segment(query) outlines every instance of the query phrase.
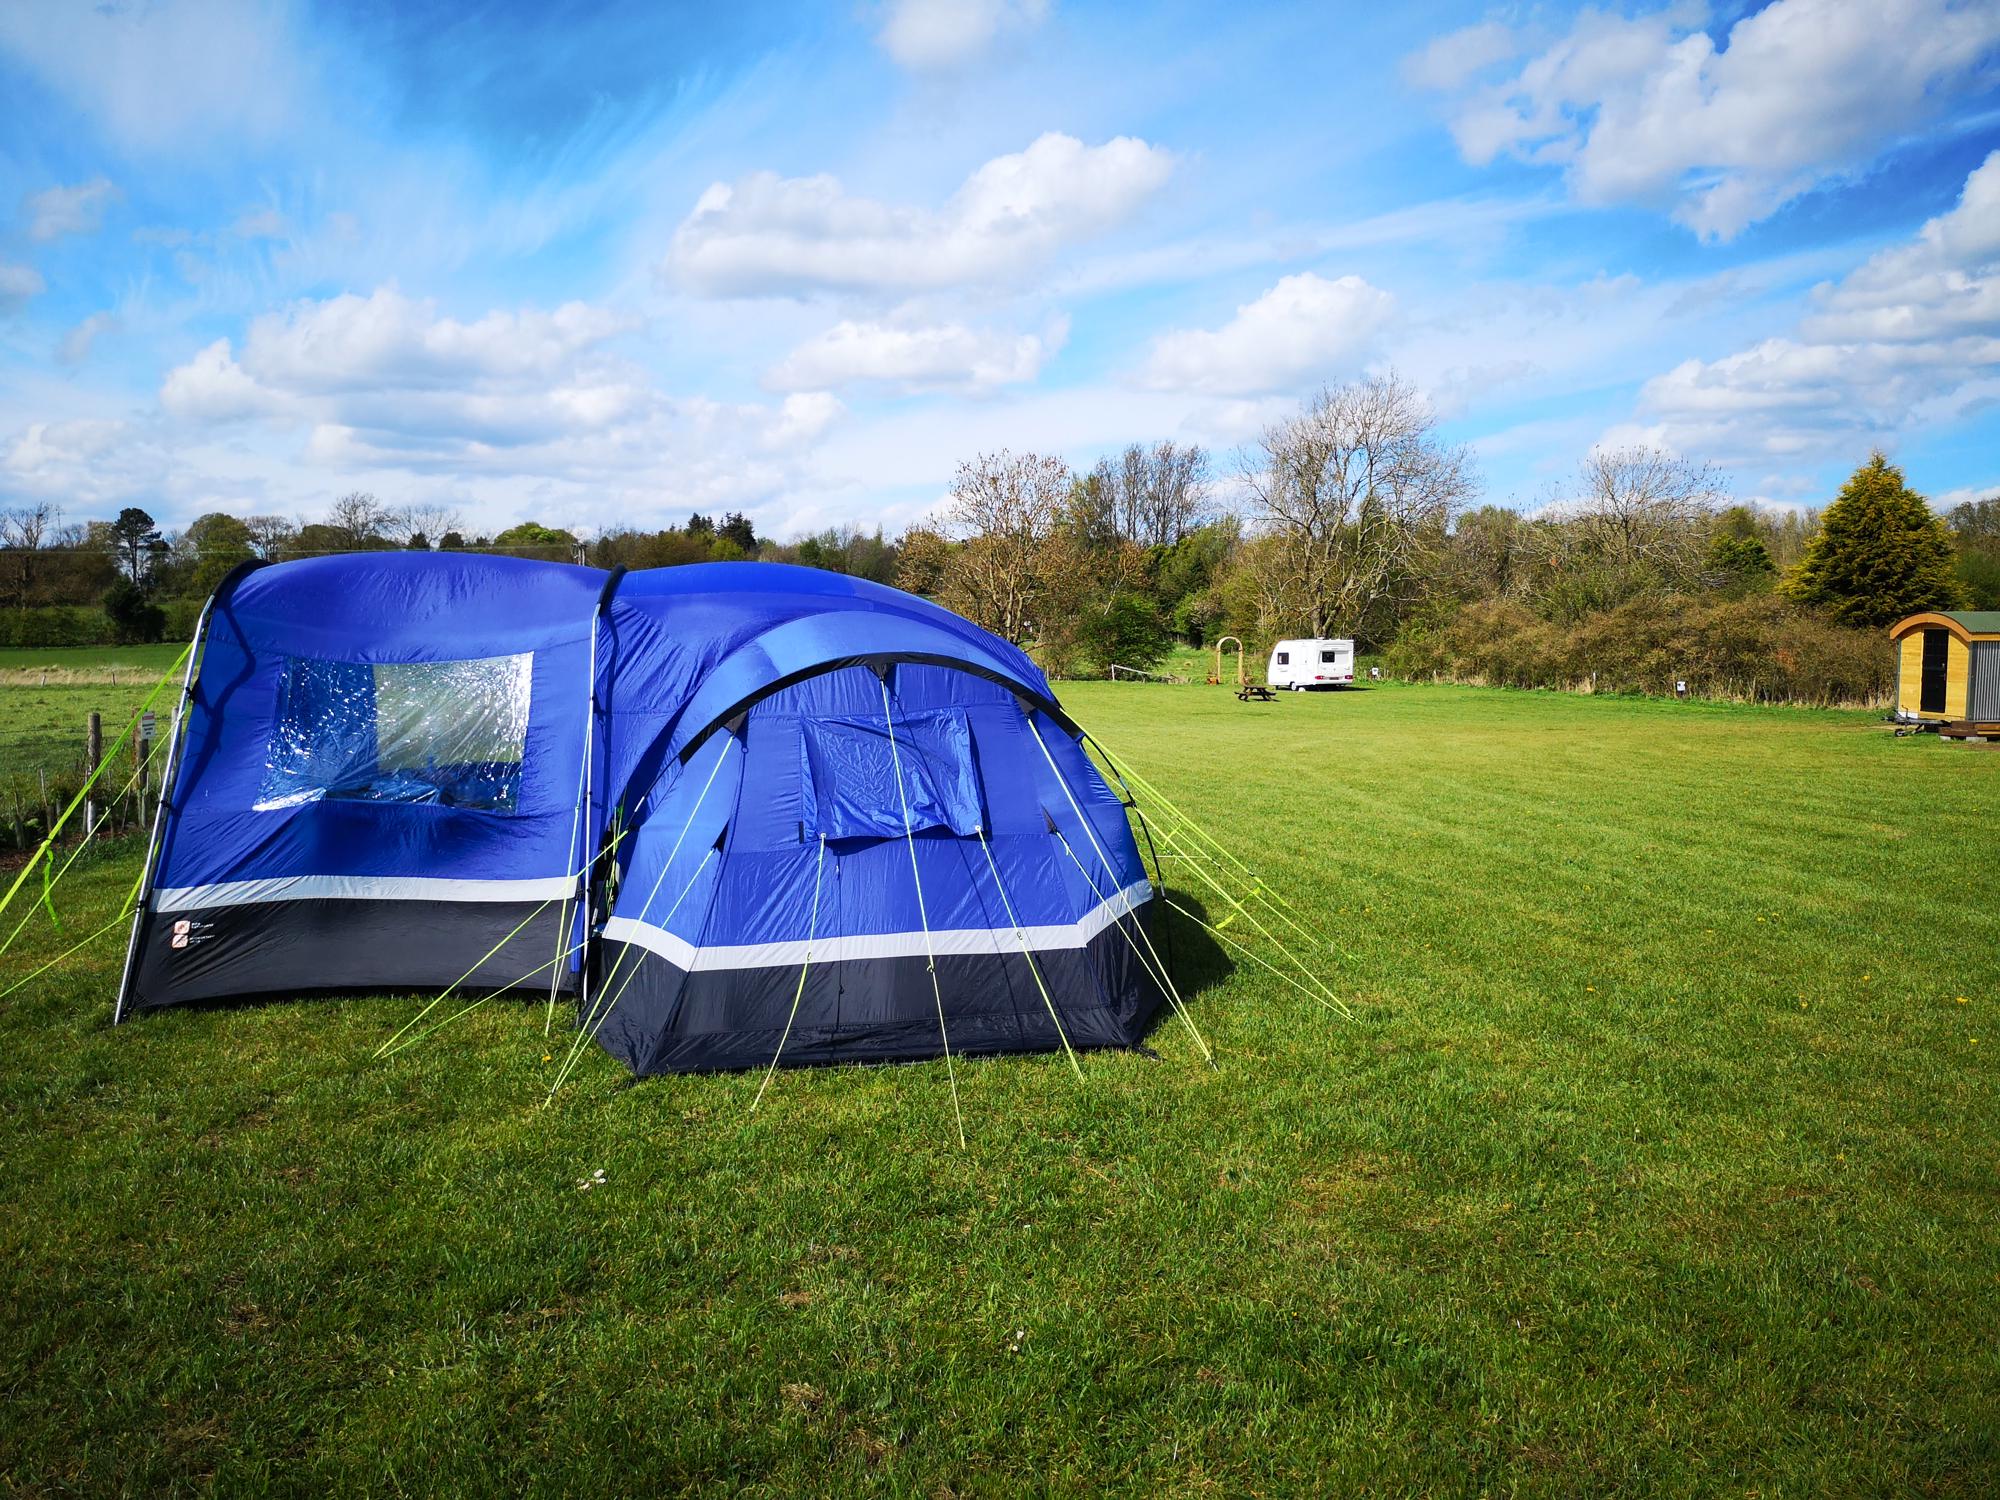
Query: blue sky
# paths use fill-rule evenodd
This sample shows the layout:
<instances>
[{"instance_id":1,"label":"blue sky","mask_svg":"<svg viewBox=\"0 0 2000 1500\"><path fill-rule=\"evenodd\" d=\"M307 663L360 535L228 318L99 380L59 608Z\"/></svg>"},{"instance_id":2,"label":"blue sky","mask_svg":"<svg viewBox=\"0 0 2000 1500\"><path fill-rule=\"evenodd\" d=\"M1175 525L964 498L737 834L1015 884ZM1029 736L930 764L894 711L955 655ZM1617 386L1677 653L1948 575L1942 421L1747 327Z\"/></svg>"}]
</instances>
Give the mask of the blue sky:
<instances>
[{"instance_id":1,"label":"blue sky","mask_svg":"<svg viewBox=\"0 0 2000 1500\"><path fill-rule=\"evenodd\" d=\"M958 461L1002 446L1060 453L1079 467L1130 441L1201 441L1227 476L1238 448L1317 386L1393 368L1428 393L1452 437L1475 448L1488 500L1533 509L1558 494L1593 445L1657 444L1717 465L1733 494L1771 506L1819 503L1878 444L1940 505L2000 487L2000 7L1947 0L1789 0L1738 6L1103 6L1063 0L895 0L839 6L12 3L0 28L0 506L52 499L75 521L138 503L172 526L208 510L310 516L346 489L459 510L471 530L533 518L595 530L739 508L778 537L845 521L899 528L934 506Z\"/></svg>"}]
</instances>

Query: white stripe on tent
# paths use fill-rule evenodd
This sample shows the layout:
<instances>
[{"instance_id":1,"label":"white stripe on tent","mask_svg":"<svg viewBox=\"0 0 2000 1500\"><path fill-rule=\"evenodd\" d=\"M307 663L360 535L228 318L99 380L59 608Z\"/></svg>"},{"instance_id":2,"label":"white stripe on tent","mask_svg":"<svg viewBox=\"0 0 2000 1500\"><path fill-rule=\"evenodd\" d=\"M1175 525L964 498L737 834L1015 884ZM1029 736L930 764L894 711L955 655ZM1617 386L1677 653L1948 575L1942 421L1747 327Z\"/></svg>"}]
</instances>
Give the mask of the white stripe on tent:
<instances>
[{"instance_id":1,"label":"white stripe on tent","mask_svg":"<svg viewBox=\"0 0 2000 1500\"><path fill-rule=\"evenodd\" d=\"M355 876L305 876L281 877L178 888L161 888L154 891L152 909L159 914L218 907L312 899L429 901L453 903L512 903L563 899L575 891L576 878L562 875L531 879L463 879L427 877Z\"/></svg>"},{"instance_id":2,"label":"white stripe on tent","mask_svg":"<svg viewBox=\"0 0 2000 1500\"><path fill-rule=\"evenodd\" d=\"M740 945L697 948L680 936L654 925L616 916L605 924L604 938L644 948L687 972L787 967L802 964L809 945L816 963L924 956L928 953L994 955L997 934L1012 934L1013 927L933 930L928 950L923 931L852 935ZM1037 951L1080 948L1119 918L1127 901L1135 907L1152 896L1150 883L1142 879L1106 900L1073 923L1019 928L1027 948Z\"/></svg>"}]
</instances>

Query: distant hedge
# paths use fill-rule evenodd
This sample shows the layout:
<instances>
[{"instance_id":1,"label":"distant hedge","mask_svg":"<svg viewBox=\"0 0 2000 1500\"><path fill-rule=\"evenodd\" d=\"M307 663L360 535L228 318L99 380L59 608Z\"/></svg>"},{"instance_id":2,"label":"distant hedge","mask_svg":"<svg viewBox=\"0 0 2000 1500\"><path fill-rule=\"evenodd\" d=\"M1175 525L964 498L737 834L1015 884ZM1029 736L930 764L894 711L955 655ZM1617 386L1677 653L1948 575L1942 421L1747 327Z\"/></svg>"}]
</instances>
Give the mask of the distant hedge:
<instances>
[{"instance_id":1,"label":"distant hedge","mask_svg":"<svg viewBox=\"0 0 2000 1500\"><path fill-rule=\"evenodd\" d=\"M1667 596L1640 600L1564 625L1548 622L1515 603L1489 602L1468 605L1443 625L1419 632L1407 631L1384 654L1391 672L1411 678L1517 687L1667 695L1682 678L1694 695L1732 700L1868 707L1887 704L1896 678L1893 648L1883 632L1848 629L1774 595L1722 602Z\"/></svg>"},{"instance_id":2,"label":"distant hedge","mask_svg":"<svg viewBox=\"0 0 2000 1500\"><path fill-rule=\"evenodd\" d=\"M0 647L94 646L114 643L114 632L102 609L79 606L46 606L33 608L0 610Z\"/></svg>"}]
</instances>

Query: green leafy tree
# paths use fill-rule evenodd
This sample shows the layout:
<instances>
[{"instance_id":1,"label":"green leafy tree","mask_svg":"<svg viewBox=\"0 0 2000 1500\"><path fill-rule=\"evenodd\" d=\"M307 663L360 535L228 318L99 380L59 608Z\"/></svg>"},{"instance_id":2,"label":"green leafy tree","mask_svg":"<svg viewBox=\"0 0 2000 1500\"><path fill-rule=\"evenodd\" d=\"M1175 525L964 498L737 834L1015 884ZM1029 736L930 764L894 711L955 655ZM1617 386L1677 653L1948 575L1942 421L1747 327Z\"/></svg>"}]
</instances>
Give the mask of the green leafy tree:
<instances>
[{"instance_id":1,"label":"green leafy tree","mask_svg":"<svg viewBox=\"0 0 2000 1500\"><path fill-rule=\"evenodd\" d=\"M187 593L206 599L233 568L257 555L252 529L244 521L220 512L205 514L190 524L182 536L180 549L191 563Z\"/></svg>"},{"instance_id":2,"label":"green leafy tree","mask_svg":"<svg viewBox=\"0 0 2000 1500\"><path fill-rule=\"evenodd\" d=\"M2000 609L2000 495L1958 505L1949 514L1948 519L1956 539L1959 555L1957 570L1969 604L1976 609Z\"/></svg>"},{"instance_id":3,"label":"green leafy tree","mask_svg":"<svg viewBox=\"0 0 2000 1500\"><path fill-rule=\"evenodd\" d=\"M127 578L136 583L144 580L162 538L152 517L140 507L125 507L110 528L121 565Z\"/></svg>"},{"instance_id":4,"label":"green leafy tree","mask_svg":"<svg viewBox=\"0 0 2000 1500\"><path fill-rule=\"evenodd\" d=\"M1716 536L1709 549L1703 572L1703 581L1716 591L1730 597L1739 597L1769 588L1777 570L1768 548L1762 539L1754 535L1733 535L1725 532Z\"/></svg>"},{"instance_id":5,"label":"green leafy tree","mask_svg":"<svg viewBox=\"0 0 2000 1500\"><path fill-rule=\"evenodd\" d=\"M518 549L538 557L566 561L572 557L578 545L577 539L570 531L549 527L537 522L527 521L506 529L493 538L492 545L497 548Z\"/></svg>"},{"instance_id":6,"label":"green leafy tree","mask_svg":"<svg viewBox=\"0 0 2000 1500\"><path fill-rule=\"evenodd\" d=\"M152 643L162 639L166 625L165 611L151 600L144 587L130 578L119 577L105 594L104 610L118 644Z\"/></svg>"},{"instance_id":7,"label":"green leafy tree","mask_svg":"<svg viewBox=\"0 0 2000 1500\"><path fill-rule=\"evenodd\" d=\"M1115 664L1147 671L1167 655L1171 646L1171 634L1153 599L1136 592L1119 592L1083 616L1081 632L1083 649L1101 669Z\"/></svg>"},{"instance_id":8,"label":"green leafy tree","mask_svg":"<svg viewBox=\"0 0 2000 1500\"><path fill-rule=\"evenodd\" d=\"M1782 585L1783 591L1799 601L1825 608L1837 622L1856 627L1879 627L1921 610L1955 608L1963 598L1955 570L1956 554L1951 534L1923 498L1908 487L1901 471L1878 452L1851 477L1822 518L1821 529L1808 544L1803 558Z\"/></svg>"}]
</instances>

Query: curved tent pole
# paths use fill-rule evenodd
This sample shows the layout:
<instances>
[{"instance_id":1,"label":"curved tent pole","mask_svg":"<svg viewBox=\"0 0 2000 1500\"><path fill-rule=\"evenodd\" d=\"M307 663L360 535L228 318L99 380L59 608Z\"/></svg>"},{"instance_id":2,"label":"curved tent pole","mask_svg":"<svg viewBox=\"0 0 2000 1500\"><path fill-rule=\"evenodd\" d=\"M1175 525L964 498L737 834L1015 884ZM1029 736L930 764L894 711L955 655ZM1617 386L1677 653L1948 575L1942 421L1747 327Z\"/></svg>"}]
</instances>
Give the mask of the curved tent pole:
<instances>
[{"instance_id":1,"label":"curved tent pole","mask_svg":"<svg viewBox=\"0 0 2000 1500\"><path fill-rule=\"evenodd\" d=\"M136 965L137 951L156 875L156 862L165 829L167 811L173 794L185 720L208 628L217 602L230 593L243 576L268 563L261 559L251 559L237 565L219 584L204 605L194 631L161 773L161 784L139 882L126 958L114 1007L113 1025L122 1023Z\"/></svg>"},{"instance_id":2,"label":"curved tent pole","mask_svg":"<svg viewBox=\"0 0 2000 1500\"><path fill-rule=\"evenodd\" d=\"M706 740L763 700L800 683L850 667L862 666L880 676L886 669L902 663L941 666L996 683L1009 691L1026 707L1042 713L1068 733L1080 736L1084 731L1053 698L1032 691L1018 681L1003 676L982 665L959 658L928 652L884 652L832 657L762 684L753 692L711 716L703 727L689 736L681 748L671 753L684 764L691 760ZM662 738L670 740L679 732L677 726L671 727Z\"/></svg>"}]
</instances>

